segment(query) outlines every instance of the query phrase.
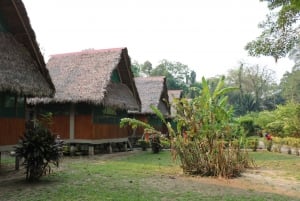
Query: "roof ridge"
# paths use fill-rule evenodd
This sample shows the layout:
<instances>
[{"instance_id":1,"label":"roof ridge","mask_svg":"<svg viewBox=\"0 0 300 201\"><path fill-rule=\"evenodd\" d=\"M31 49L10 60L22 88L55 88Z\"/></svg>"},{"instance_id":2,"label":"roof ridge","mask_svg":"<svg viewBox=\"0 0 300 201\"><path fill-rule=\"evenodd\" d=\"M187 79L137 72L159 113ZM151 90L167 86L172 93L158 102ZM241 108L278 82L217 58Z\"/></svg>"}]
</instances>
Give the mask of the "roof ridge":
<instances>
[{"instance_id":1,"label":"roof ridge","mask_svg":"<svg viewBox=\"0 0 300 201\"><path fill-rule=\"evenodd\" d=\"M50 55L50 57L56 57L63 56L74 55L87 54L85 53L92 54L101 52L118 51L126 49L126 47L121 47L119 48L115 48L99 49L93 49L93 48L81 50L82 51L71 52L61 53Z\"/></svg>"}]
</instances>

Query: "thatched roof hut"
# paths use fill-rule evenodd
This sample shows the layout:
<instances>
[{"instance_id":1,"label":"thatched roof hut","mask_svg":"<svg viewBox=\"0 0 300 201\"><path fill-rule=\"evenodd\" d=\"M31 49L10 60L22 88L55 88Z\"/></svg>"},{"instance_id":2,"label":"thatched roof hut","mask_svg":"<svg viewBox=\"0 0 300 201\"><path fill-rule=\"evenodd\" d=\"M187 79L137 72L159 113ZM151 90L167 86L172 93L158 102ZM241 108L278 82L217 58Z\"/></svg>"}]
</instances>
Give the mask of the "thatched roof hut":
<instances>
[{"instance_id":1,"label":"thatched roof hut","mask_svg":"<svg viewBox=\"0 0 300 201\"><path fill-rule=\"evenodd\" d=\"M178 99L182 98L182 96L183 90L168 90L168 95L170 104L172 104L174 99ZM176 114L176 111L174 107L171 106L171 115L173 118Z\"/></svg>"},{"instance_id":2,"label":"thatched roof hut","mask_svg":"<svg viewBox=\"0 0 300 201\"><path fill-rule=\"evenodd\" d=\"M170 110L168 102L168 98L166 82L166 78L163 76L156 76L154 77L139 77L135 78L135 81L141 101L142 104L141 111L142 114L153 114L153 112L150 107L152 105L156 107L166 116L170 114Z\"/></svg>"},{"instance_id":3,"label":"thatched roof hut","mask_svg":"<svg viewBox=\"0 0 300 201\"><path fill-rule=\"evenodd\" d=\"M0 3L0 78L0 92L7 92L20 95L31 96L29 97L36 96L40 97L47 96L53 96L55 89L48 72L45 67L45 63L36 40L34 32L32 28L24 5L21 0L1 0Z\"/></svg>"},{"instance_id":4,"label":"thatched roof hut","mask_svg":"<svg viewBox=\"0 0 300 201\"><path fill-rule=\"evenodd\" d=\"M89 103L97 105L102 105L117 108L131 110L139 110L140 100L134 82L132 73L130 69L130 59L126 48L115 48L117 49L93 50L87 50L79 52L53 55L47 63L47 67L53 80L55 86L57 90L54 98L30 99L29 103L33 104L62 103ZM120 80L116 82L111 81L116 73Z\"/></svg>"}]
</instances>

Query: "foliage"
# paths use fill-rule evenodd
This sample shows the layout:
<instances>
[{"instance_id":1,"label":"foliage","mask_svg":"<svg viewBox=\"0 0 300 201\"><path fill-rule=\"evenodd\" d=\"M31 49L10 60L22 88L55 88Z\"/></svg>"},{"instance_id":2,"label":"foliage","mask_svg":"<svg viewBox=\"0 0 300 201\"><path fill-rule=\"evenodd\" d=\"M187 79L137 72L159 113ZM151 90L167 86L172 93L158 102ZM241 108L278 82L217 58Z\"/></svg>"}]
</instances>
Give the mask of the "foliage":
<instances>
[{"instance_id":1,"label":"foliage","mask_svg":"<svg viewBox=\"0 0 300 201\"><path fill-rule=\"evenodd\" d=\"M282 92L281 92L283 97L287 100L290 101L292 101L300 103L300 70L294 70L290 73L288 72L284 74L281 80L280 85Z\"/></svg>"},{"instance_id":2,"label":"foliage","mask_svg":"<svg viewBox=\"0 0 300 201\"><path fill-rule=\"evenodd\" d=\"M190 76L191 72L187 65L183 64L179 62L172 62L165 59L164 59L152 70L150 75L153 76L166 76L167 80L167 85L168 89L186 89L188 84L190 83ZM195 80L196 74L195 76L195 72L193 72L193 80Z\"/></svg>"},{"instance_id":3,"label":"foliage","mask_svg":"<svg viewBox=\"0 0 300 201\"><path fill-rule=\"evenodd\" d=\"M122 118L120 123L120 127L123 127L127 125L131 126L133 128L141 127L144 128L144 135L146 134L147 132L148 136L150 133L149 139L150 137L151 150L152 148L153 153L159 153L162 147L160 143L161 132L156 130L156 129L149 124L141 121L139 120L128 118ZM143 138L146 137L144 136L139 141L139 143L143 150L146 150L149 146L149 141ZM151 105L152 110L156 113L157 113L159 117L162 116L163 116L160 112L159 110L152 106Z\"/></svg>"},{"instance_id":4,"label":"foliage","mask_svg":"<svg viewBox=\"0 0 300 201\"><path fill-rule=\"evenodd\" d=\"M145 75L149 76L151 74L152 68L152 63L149 61L145 61L143 65L141 66L141 70Z\"/></svg>"},{"instance_id":5,"label":"foliage","mask_svg":"<svg viewBox=\"0 0 300 201\"><path fill-rule=\"evenodd\" d=\"M278 91L278 87L275 81L274 72L270 69L256 65L252 65L244 63L241 63L239 68L230 70L226 79L228 86L237 87L239 90L234 91L229 94L229 98L230 104L234 105L236 115L244 115L248 112L256 111L260 111L266 109L274 109L276 104L278 104L279 98L277 98Z\"/></svg>"},{"instance_id":6,"label":"foliage","mask_svg":"<svg viewBox=\"0 0 300 201\"><path fill-rule=\"evenodd\" d=\"M120 122L120 127L123 127L128 125L132 127L133 128L142 127L146 129L149 133L157 133L157 130L156 132L155 128L148 124L142 121L136 119L126 118L122 118Z\"/></svg>"},{"instance_id":7,"label":"foliage","mask_svg":"<svg viewBox=\"0 0 300 201\"><path fill-rule=\"evenodd\" d=\"M273 1L267 0L260 0L263 1L267 1L269 8L271 12L267 17L267 19L258 26L263 30L260 36L254 40L248 43L245 47L249 54L253 56L257 56L261 55L274 57L276 60L287 55L296 44L299 39L298 28L299 30L299 25L297 21L300 15L300 8L299 1L293 0L277 0Z\"/></svg>"},{"instance_id":8,"label":"foliage","mask_svg":"<svg viewBox=\"0 0 300 201\"><path fill-rule=\"evenodd\" d=\"M169 139L165 137L161 137L160 140L160 142L162 149L170 149L171 148L171 144Z\"/></svg>"},{"instance_id":9,"label":"foliage","mask_svg":"<svg viewBox=\"0 0 300 201\"><path fill-rule=\"evenodd\" d=\"M287 136L300 136L300 105L296 103L290 102L285 105L279 106L278 107L274 112L276 118L270 123L265 128L271 131L277 135L282 137Z\"/></svg>"},{"instance_id":10,"label":"foliage","mask_svg":"<svg viewBox=\"0 0 300 201\"><path fill-rule=\"evenodd\" d=\"M246 144L247 142L247 148L249 148L253 150L253 151L257 151L258 145L259 143L258 138L248 138Z\"/></svg>"},{"instance_id":11,"label":"foliage","mask_svg":"<svg viewBox=\"0 0 300 201\"><path fill-rule=\"evenodd\" d=\"M240 120L239 118L239 123L243 128L245 132L246 136L252 136L257 134L257 128L255 127L253 119L249 118L241 118Z\"/></svg>"},{"instance_id":12,"label":"foliage","mask_svg":"<svg viewBox=\"0 0 300 201\"><path fill-rule=\"evenodd\" d=\"M155 153L159 153L162 147L160 141L160 135L156 134L152 135L150 139L152 152Z\"/></svg>"},{"instance_id":13,"label":"foliage","mask_svg":"<svg viewBox=\"0 0 300 201\"><path fill-rule=\"evenodd\" d=\"M139 139L138 142L138 144L142 149L144 151L148 150L146 149L149 148L150 144L148 143L150 142L143 139Z\"/></svg>"},{"instance_id":14,"label":"foliage","mask_svg":"<svg viewBox=\"0 0 300 201\"><path fill-rule=\"evenodd\" d=\"M224 87L224 77L222 77L216 86L214 90L210 89L207 81L203 77L202 82L203 88L199 97L196 97L191 103L184 99L181 100L176 103L177 117L177 133L168 125L169 131L172 137L172 146L175 152L175 156L179 156L184 172L208 176L219 176L227 178L238 176L249 164L249 161L246 153L241 152L240 146L234 146L231 142L226 143L225 139L232 140L232 130L231 126L232 118L232 111L227 102L228 98L225 94L237 88ZM226 144L228 144L228 148L224 149Z\"/></svg>"},{"instance_id":15,"label":"foliage","mask_svg":"<svg viewBox=\"0 0 300 201\"><path fill-rule=\"evenodd\" d=\"M17 157L24 158L24 164L26 171L26 180L30 181L34 181L39 180L42 176L51 172L51 164L58 166L59 164L59 160L62 155L62 147L63 141L57 140L55 136L50 132L50 130L39 123L33 127L32 123L27 123L26 130L24 134L21 138L15 149Z\"/></svg>"},{"instance_id":16,"label":"foliage","mask_svg":"<svg viewBox=\"0 0 300 201\"><path fill-rule=\"evenodd\" d=\"M245 168L249 166L249 159L246 152L241 152L240 146L235 146L230 142L233 138L232 130L233 120L232 116L233 112L231 107L228 104L228 98L225 94L237 88L231 87L225 87L225 77L222 77L212 91L207 81L202 77L202 89L199 96L192 100L191 102L186 99L175 100L175 107L177 111L176 121L177 125L176 131L172 128L171 123L166 121L158 109L154 107L151 108L155 113L167 127L171 140L171 146L175 159L178 155L184 172L191 174L198 174L204 176L218 176L228 178L238 176ZM139 126L137 125L147 126L145 124L133 119L121 119L121 126L128 124L132 126ZM230 141L226 143L225 139Z\"/></svg>"},{"instance_id":17,"label":"foliage","mask_svg":"<svg viewBox=\"0 0 300 201\"><path fill-rule=\"evenodd\" d=\"M141 65L136 61L134 61L131 65L131 70L134 76L135 77L139 77L140 75L141 69Z\"/></svg>"},{"instance_id":18,"label":"foliage","mask_svg":"<svg viewBox=\"0 0 300 201\"><path fill-rule=\"evenodd\" d=\"M284 105L278 105L276 110L270 111L264 111L257 113L250 113L242 117L241 116L239 122L241 122L248 119L250 121L252 120L255 127L259 128L265 132L272 133L272 135L281 137L285 137L290 136L299 137L300 135L300 107L299 103L291 102L288 103Z\"/></svg>"}]
</instances>

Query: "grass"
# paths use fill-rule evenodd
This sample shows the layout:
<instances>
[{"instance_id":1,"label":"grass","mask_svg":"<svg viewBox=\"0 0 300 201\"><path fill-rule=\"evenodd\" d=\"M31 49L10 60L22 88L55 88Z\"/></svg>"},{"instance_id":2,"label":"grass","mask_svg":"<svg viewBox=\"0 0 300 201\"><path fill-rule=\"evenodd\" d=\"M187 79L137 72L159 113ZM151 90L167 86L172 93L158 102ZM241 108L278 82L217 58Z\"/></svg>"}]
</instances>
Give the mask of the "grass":
<instances>
[{"instance_id":1,"label":"grass","mask_svg":"<svg viewBox=\"0 0 300 201\"><path fill-rule=\"evenodd\" d=\"M245 189L216 185L212 183L206 183L196 178L183 176L178 163L172 161L169 151L164 151L158 154L153 154L150 152L144 152L126 157L116 157L108 160L104 160L99 157L84 157L66 158L63 162L60 170L44 178L39 183L25 183L23 179L14 179L4 182L0 180L0 200L29 201L46 200L53 201L72 200L129 201L150 201L161 200L165 201L172 200L182 201L205 200L211 201L220 200L237 200L241 201L246 200L293 200L293 198L276 194L259 192L253 189ZM252 156L257 159L257 164L269 166L276 163L278 159L280 164L286 162L290 163L297 162L290 156L265 153L253 153ZM279 167L286 167L283 164Z\"/></svg>"},{"instance_id":2,"label":"grass","mask_svg":"<svg viewBox=\"0 0 300 201\"><path fill-rule=\"evenodd\" d=\"M300 181L300 157L298 156L280 153L266 152L251 152L249 155L255 159L255 162L259 167L267 169L271 169L277 171L280 176L288 177L292 177L297 180Z\"/></svg>"}]
</instances>

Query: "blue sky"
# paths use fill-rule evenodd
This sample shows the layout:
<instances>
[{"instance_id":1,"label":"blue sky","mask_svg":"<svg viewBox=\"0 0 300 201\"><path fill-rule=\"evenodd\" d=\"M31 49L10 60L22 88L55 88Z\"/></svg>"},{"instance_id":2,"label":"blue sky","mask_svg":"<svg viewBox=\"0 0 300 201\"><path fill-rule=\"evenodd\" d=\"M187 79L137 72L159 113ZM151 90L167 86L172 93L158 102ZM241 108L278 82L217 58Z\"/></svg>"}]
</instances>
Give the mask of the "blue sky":
<instances>
[{"instance_id":1,"label":"blue sky","mask_svg":"<svg viewBox=\"0 0 300 201\"><path fill-rule=\"evenodd\" d=\"M246 43L258 36L260 32L256 25L264 19L268 11L266 3L262 3L258 0L218 0L214 1L194 0L108 0L45 0L41 1L23 0L40 45L47 61L50 55L60 53L79 51L90 48L99 49L122 47L127 47L131 58L141 63L148 60L155 66L160 60L165 59L172 61L177 61L187 65L196 72L198 81L202 76L209 77L224 74L230 69L238 67L240 61L265 66L276 71L277 79L280 79L283 73L291 70L293 62L287 59L283 59L276 63L273 58L262 57L258 58L248 57L244 47Z\"/></svg>"}]
</instances>

